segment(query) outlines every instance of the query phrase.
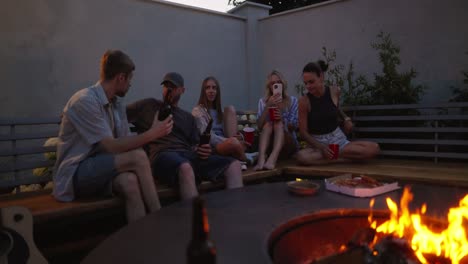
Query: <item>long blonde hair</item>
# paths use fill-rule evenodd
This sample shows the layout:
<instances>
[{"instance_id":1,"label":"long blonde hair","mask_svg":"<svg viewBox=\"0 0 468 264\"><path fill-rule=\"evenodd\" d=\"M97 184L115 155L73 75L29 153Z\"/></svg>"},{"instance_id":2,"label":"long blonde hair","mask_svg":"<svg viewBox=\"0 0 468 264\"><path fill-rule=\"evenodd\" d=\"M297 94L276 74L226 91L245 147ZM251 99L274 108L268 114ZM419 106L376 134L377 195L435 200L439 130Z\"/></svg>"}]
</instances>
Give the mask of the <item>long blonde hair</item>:
<instances>
[{"instance_id":1,"label":"long blonde hair","mask_svg":"<svg viewBox=\"0 0 468 264\"><path fill-rule=\"evenodd\" d=\"M272 91L271 87L272 83L271 80L272 76L276 76L279 78L283 85L282 94L283 99L285 102L285 106L289 106L291 102L290 98L287 93L287 82L281 73L277 70L273 70L268 74L267 79L265 86L265 102L271 95L272 97Z\"/></svg>"}]
</instances>

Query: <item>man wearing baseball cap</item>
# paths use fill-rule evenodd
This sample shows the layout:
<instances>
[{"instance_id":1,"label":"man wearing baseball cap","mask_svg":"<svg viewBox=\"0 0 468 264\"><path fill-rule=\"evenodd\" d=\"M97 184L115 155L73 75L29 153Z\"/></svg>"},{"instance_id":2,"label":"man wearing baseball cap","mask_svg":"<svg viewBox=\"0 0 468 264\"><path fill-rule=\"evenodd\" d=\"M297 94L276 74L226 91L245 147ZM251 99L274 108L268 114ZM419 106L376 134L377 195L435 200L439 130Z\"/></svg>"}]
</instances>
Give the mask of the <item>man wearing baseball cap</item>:
<instances>
[{"instance_id":1,"label":"man wearing baseball cap","mask_svg":"<svg viewBox=\"0 0 468 264\"><path fill-rule=\"evenodd\" d=\"M197 184L204 180L215 182L224 180L227 188L237 188L243 186L241 170L241 164L235 159L229 157L214 155L209 144L200 144L200 137L195 120L191 113L181 109L178 105L180 99L185 90L183 77L179 73L171 72L165 75L161 83L162 87L162 95L166 103L170 105L174 124L171 133L149 143L146 148L153 168L153 174L162 182L174 187L178 187L182 199L189 199L198 195ZM151 128L150 120L154 119L156 112L165 105L162 101L151 98L147 98L127 106L128 121L134 125L138 133L142 133Z\"/></svg>"}]
</instances>

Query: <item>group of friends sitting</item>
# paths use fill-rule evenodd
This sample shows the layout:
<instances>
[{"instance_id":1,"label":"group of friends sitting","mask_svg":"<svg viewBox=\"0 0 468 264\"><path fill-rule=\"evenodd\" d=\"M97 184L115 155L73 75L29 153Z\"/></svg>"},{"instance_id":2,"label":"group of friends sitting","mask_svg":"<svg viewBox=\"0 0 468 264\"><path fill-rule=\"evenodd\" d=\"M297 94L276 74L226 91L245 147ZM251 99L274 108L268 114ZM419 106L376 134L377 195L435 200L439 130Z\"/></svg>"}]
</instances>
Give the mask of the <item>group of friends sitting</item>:
<instances>
[{"instance_id":1,"label":"group of friends sitting","mask_svg":"<svg viewBox=\"0 0 468 264\"><path fill-rule=\"evenodd\" d=\"M245 151L250 145L238 131L236 109L231 106L223 108L221 104L221 86L215 77L206 77L202 83L198 105L194 107L191 113L178 106L181 97L185 91L184 80L180 74L172 72L166 74L161 83L163 101L148 97L125 106L121 101L131 86L135 65L128 55L118 50L107 50L100 60L100 79L96 84L75 93L69 100L63 110L57 150L57 159L54 170L54 197L62 201L114 195L120 195L125 202L127 220L131 222L157 210L161 207L154 180L178 189L181 199L189 199L198 195L197 185L202 181L224 182L227 189L243 187L241 168L247 159ZM309 63L304 67L302 75L307 94L298 99L287 94L287 82L279 71L269 73L265 87L265 95L258 102L257 124L260 131L258 147L258 158L254 170L273 170L279 157L294 157L301 165L309 165L343 161L370 159L379 153L379 147L376 143L357 141L349 142L342 130L349 133L354 123L339 108L340 91L338 87L324 85L324 75L328 67L323 61ZM200 136L211 122L210 141L200 143ZM334 152L327 146L332 143L339 146L339 160L332 160ZM300 150L296 134L297 130L307 146ZM171 115L160 119L161 113L169 104ZM130 123L138 133L130 133Z\"/></svg>"}]
</instances>

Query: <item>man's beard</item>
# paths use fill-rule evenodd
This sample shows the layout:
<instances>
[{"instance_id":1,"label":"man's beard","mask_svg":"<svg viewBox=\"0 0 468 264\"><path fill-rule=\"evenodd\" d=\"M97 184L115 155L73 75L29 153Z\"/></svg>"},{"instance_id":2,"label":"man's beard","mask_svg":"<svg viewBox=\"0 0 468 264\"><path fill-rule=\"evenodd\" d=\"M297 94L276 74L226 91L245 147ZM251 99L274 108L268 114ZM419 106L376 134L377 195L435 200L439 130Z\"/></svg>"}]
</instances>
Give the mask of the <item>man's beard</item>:
<instances>
[{"instance_id":1,"label":"man's beard","mask_svg":"<svg viewBox=\"0 0 468 264\"><path fill-rule=\"evenodd\" d=\"M170 101L169 99L171 105L176 105L180 99L181 95L172 95L171 93L170 97Z\"/></svg>"}]
</instances>

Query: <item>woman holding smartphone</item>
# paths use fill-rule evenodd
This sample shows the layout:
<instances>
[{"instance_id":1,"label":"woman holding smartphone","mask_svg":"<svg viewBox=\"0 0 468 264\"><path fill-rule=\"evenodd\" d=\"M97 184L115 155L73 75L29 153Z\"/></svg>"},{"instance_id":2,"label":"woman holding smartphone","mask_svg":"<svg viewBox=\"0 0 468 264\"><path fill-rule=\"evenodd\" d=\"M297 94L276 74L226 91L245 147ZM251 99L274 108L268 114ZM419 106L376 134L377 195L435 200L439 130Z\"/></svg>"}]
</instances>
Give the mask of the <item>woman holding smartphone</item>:
<instances>
[{"instance_id":1,"label":"woman holding smartphone","mask_svg":"<svg viewBox=\"0 0 468 264\"><path fill-rule=\"evenodd\" d=\"M279 71L274 70L268 75L265 87L265 96L258 101L257 123L258 127L261 131L259 143L259 152L257 165L253 168L256 170L270 170L275 168L277 159L281 155L289 156L296 152L298 145L295 131L298 126L298 101L296 97L287 95L286 91L287 83ZM271 143L272 145L271 151L267 160L267 151Z\"/></svg>"},{"instance_id":2,"label":"woman holding smartphone","mask_svg":"<svg viewBox=\"0 0 468 264\"><path fill-rule=\"evenodd\" d=\"M303 80L307 93L299 99L299 129L301 137L308 143L309 147L301 150L297 153L296 157L300 164L307 165L320 164L339 161L344 159L357 160L363 160L375 157L380 151L378 143L364 141L349 142L339 126L339 114L344 121L343 128L348 134L352 129L353 125L351 119L344 114L339 108L340 89L336 86L329 87L324 84L324 75L329 66L322 60L309 63L303 68ZM336 160L338 153L334 153L329 145L337 145L340 159Z\"/></svg>"},{"instance_id":3,"label":"woman holding smartphone","mask_svg":"<svg viewBox=\"0 0 468 264\"><path fill-rule=\"evenodd\" d=\"M225 107L223 113L221 105L221 91L219 83L215 77L209 76L203 80L199 100L198 105L193 108L192 115L195 117L199 133L203 133L207 127L210 120L213 120L211 131L210 143L218 155L231 156L242 161L246 161L245 150L245 142L239 140L239 136L237 132L237 119L235 107L231 106ZM243 169L246 169L245 164L243 164Z\"/></svg>"}]
</instances>

